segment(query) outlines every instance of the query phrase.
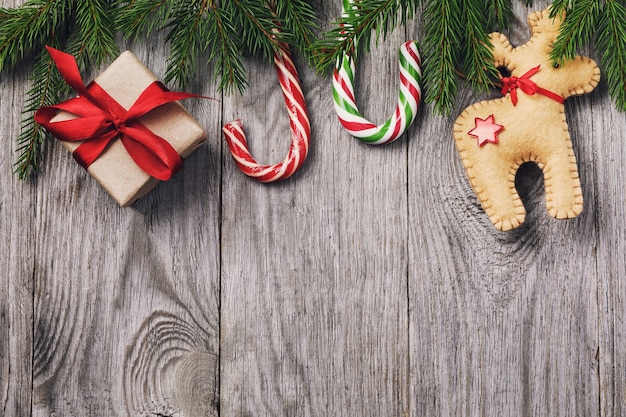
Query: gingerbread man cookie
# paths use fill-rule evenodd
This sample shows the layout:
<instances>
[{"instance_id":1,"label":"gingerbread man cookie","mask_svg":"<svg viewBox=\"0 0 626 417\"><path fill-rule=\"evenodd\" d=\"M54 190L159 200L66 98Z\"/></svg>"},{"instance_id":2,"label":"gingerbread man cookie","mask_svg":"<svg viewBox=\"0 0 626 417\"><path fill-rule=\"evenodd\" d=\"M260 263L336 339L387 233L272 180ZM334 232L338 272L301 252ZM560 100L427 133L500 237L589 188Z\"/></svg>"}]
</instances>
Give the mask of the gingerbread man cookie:
<instances>
[{"instance_id":1,"label":"gingerbread man cookie","mask_svg":"<svg viewBox=\"0 0 626 417\"><path fill-rule=\"evenodd\" d=\"M562 17L550 19L548 9L530 14L528 21L532 34L530 41L524 45L513 48L504 34L494 33L490 34L495 65L509 70L512 76L502 78L502 98L480 102L467 107L454 123L454 138L471 184L484 210L497 229L504 231L518 227L525 220L525 210L515 187L515 175L520 165L529 161L536 162L544 174L547 210L552 217L559 219L573 218L582 212L583 198L576 163L564 110L564 101L567 97L591 92L600 81L600 71L596 63L588 57L577 56L558 67L553 66L549 56L562 24Z\"/></svg>"}]
</instances>

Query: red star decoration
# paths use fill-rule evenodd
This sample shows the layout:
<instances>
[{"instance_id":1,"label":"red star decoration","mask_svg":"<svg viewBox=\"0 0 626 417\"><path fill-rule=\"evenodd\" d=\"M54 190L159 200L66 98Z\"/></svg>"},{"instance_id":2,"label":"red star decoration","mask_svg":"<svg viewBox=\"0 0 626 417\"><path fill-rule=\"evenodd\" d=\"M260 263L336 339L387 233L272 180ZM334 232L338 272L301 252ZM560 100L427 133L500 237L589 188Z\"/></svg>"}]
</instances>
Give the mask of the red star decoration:
<instances>
[{"instance_id":1,"label":"red star decoration","mask_svg":"<svg viewBox=\"0 0 626 417\"><path fill-rule=\"evenodd\" d=\"M494 120L494 116L490 115L485 119L475 118L475 128L469 131L469 135L476 137L480 147L484 146L488 141L497 145L498 141L497 134L504 129L504 126L496 124Z\"/></svg>"}]
</instances>

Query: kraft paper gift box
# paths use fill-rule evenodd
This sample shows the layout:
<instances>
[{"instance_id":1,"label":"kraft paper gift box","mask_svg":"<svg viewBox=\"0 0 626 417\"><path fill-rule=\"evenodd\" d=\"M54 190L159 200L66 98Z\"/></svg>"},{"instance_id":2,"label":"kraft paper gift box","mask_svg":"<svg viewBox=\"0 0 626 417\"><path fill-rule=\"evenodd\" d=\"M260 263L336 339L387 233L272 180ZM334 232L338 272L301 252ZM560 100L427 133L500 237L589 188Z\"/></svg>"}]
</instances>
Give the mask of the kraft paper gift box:
<instances>
[{"instance_id":1,"label":"kraft paper gift box","mask_svg":"<svg viewBox=\"0 0 626 417\"><path fill-rule=\"evenodd\" d=\"M150 176L135 163L120 140L114 140L104 152L86 169L121 206L129 206L158 184L159 180ZM171 102L158 107L138 119L143 124L152 132L166 140L182 158L186 158L206 140L206 134L198 123L179 102ZM157 79L131 52L125 51L111 65L94 80L98 84L123 107L128 110L146 88ZM50 121L54 122L78 118L73 114L62 111ZM83 142L72 142L60 141L71 153Z\"/></svg>"}]
</instances>

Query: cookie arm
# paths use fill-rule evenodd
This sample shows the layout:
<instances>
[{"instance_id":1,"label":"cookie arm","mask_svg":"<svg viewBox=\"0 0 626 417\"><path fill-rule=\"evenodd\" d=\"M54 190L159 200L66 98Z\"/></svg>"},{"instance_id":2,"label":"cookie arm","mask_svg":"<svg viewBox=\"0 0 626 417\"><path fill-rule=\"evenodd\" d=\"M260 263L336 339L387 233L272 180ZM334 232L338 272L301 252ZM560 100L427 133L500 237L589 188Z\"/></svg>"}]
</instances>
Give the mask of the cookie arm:
<instances>
[{"instance_id":1,"label":"cookie arm","mask_svg":"<svg viewBox=\"0 0 626 417\"><path fill-rule=\"evenodd\" d=\"M508 68L509 60L508 61L509 56L513 49L509 42L508 38L504 35L498 32L494 32L489 35L489 39L493 47L492 51L493 53L493 61L496 67L504 66Z\"/></svg>"}]
</instances>

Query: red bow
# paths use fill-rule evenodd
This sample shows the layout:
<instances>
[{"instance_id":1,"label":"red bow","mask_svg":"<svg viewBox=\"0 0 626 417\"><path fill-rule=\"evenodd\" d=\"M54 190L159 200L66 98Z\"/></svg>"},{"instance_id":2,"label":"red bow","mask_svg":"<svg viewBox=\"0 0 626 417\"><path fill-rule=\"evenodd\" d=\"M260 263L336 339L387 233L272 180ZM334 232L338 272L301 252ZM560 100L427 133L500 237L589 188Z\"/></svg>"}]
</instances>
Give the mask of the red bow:
<instances>
[{"instance_id":1,"label":"red bow","mask_svg":"<svg viewBox=\"0 0 626 417\"><path fill-rule=\"evenodd\" d=\"M73 56L47 46L46 47L64 79L80 95L57 105L42 107L35 113L35 120L61 141L85 141L73 151L74 159L86 169L103 153L111 142L119 137L131 157L140 168L148 174L160 180L167 180L182 167L182 159L173 147L164 139L152 132L137 119L163 104L186 98L200 97L194 94L168 91L164 85L157 81L149 85L130 108L126 110L100 86L94 82L85 87ZM60 109L81 117L73 120L50 122Z\"/></svg>"},{"instance_id":2,"label":"red bow","mask_svg":"<svg viewBox=\"0 0 626 417\"><path fill-rule=\"evenodd\" d=\"M548 90L538 87L536 83L529 79L539 71L540 66L536 66L528 71L520 77L513 76L509 77L504 77L501 79L502 87L501 93L505 95L510 92L511 94L511 99L514 106L516 105L518 100L517 95L517 88L519 88L528 95L533 95L538 93L548 97L562 104L564 103L564 98L557 94Z\"/></svg>"}]
</instances>

